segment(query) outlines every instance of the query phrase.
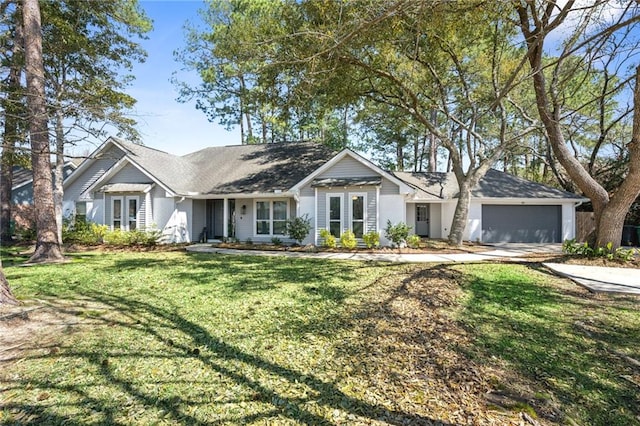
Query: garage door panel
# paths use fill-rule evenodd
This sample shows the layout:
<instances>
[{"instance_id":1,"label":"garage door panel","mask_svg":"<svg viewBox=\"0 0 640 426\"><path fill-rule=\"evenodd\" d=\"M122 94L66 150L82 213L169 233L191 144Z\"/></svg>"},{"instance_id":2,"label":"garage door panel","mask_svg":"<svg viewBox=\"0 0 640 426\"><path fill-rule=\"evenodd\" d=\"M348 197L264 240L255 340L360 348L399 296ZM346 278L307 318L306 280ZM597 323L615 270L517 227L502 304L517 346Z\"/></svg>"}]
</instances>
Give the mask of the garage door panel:
<instances>
[{"instance_id":1,"label":"garage door panel","mask_svg":"<svg viewBox=\"0 0 640 426\"><path fill-rule=\"evenodd\" d=\"M482 242L489 242L555 243L561 242L561 206L523 205L482 205Z\"/></svg>"}]
</instances>

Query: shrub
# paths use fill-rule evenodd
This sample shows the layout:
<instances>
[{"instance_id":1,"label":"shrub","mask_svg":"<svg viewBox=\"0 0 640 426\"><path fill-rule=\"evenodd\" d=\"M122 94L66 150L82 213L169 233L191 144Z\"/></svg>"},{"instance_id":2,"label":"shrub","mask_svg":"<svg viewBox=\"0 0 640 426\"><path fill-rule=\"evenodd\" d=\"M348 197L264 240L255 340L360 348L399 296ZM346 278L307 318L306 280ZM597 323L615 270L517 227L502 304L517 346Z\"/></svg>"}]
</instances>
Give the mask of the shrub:
<instances>
[{"instance_id":1,"label":"shrub","mask_svg":"<svg viewBox=\"0 0 640 426\"><path fill-rule=\"evenodd\" d=\"M391 241L395 247L400 245L406 242L408 235L411 229L411 227L402 222L397 223L399 224L393 225L389 219L387 225L385 229L385 237Z\"/></svg>"},{"instance_id":2,"label":"shrub","mask_svg":"<svg viewBox=\"0 0 640 426\"><path fill-rule=\"evenodd\" d=\"M276 237L272 237L271 240L272 244L276 246L281 246L282 244L282 240L280 238Z\"/></svg>"},{"instance_id":3,"label":"shrub","mask_svg":"<svg viewBox=\"0 0 640 426\"><path fill-rule=\"evenodd\" d=\"M563 252L569 254L592 258L597 257L607 258L607 260L630 261L634 259L635 253L634 249L627 249L620 247L614 250L612 241L610 242L604 247L591 247L586 242L581 244L576 242L575 239L563 241Z\"/></svg>"},{"instance_id":4,"label":"shrub","mask_svg":"<svg viewBox=\"0 0 640 426\"><path fill-rule=\"evenodd\" d=\"M344 248L348 249L352 249L356 248L357 244L357 240L354 233L350 230L345 230L342 234L340 238L341 246Z\"/></svg>"},{"instance_id":5,"label":"shrub","mask_svg":"<svg viewBox=\"0 0 640 426\"><path fill-rule=\"evenodd\" d=\"M307 214L291 219L286 222L286 232L289 237L293 239L299 244L307 237L312 227L311 225L311 221Z\"/></svg>"},{"instance_id":6,"label":"shrub","mask_svg":"<svg viewBox=\"0 0 640 426\"><path fill-rule=\"evenodd\" d=\"M335 248L337 245L335 236L332 235L329 230L325 229L321 229L320 232L320 236L323 240L322 242L322 246L328 248Z\"/></svg>"},{"instance_id":7,"label":"shrub","mask_svg":"<svg viewBox=\"0 0 640 426\"><path fill-rule=\"evenodd\" d=\"M421 238L417 235L413 234L408 236L406 240L407 246L411 248L416 249L420 247Z\"/></svg>"},{"instance_id":8,"label":"shrub","mask_svg":"<svg viewBox=\"0 0 640 426\"><path fill-rule=\"evenodd\" d=\"M147 230L140 230L138 229L130 231L126 231L119 229L107 230L103 238L105 244L117 246L131 246L135 245L142 246L152 246L156 245L161 237L161 232L154 228Z\"/></svg>"},{"instance_id":9,"label":"shrub","mask_svg":"<svg viewBox=\"0 0 640 426\"><path fill-rule=\"evenodd\" d=\"M363 240L368 249L379 247L380 243L380 236L379 232L375 231L369 231L367 234L363 235Z\"/></svg>"},{"instance_id":10,"label":"shrub","mask_svg":"<svg viewBox=\"0 0 640 426\"><path fill-rule=\"evenodd\" d=\"M81 219L76 218L75 222L67 219L63 222L63 230L62 234L64 242L79 243L77 244L92 245L101 244L108 230L108 226L104 225L101 225Z\"/></svg>"}]
</instances>

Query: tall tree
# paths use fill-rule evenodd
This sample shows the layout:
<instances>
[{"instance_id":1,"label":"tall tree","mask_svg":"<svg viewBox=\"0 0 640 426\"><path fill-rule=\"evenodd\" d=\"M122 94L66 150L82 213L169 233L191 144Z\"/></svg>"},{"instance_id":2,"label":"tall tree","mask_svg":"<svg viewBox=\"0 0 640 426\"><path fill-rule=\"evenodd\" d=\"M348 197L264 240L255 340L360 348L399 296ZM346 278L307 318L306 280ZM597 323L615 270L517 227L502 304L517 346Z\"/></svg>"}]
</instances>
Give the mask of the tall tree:
<instances>
[{"instance_id":1,"label":"tall tree","mask_svg":"<svg viewBox=\"0 0 640 426\"><path fill-rule=\"evenodd\" d=\"M28 261L33 262L50 262L64 260L57 234L51 177L50 151L46 100L44 68L42 50L41 16L38 0L22 0L23 10L25 57L25 70L27 86L27 103L29 111L29 135L30 139L33 177L33 195L37 237L36 248L34 253Z\"/></svg>"},{"instance_id":2,"label":"tall tree","mask_svg":"<svg viewBox=\"0 0 640 426\"><path fill-rule=\"evenodd\" d=\"M580 108L569 108L565 100L572 95L566 86L567 75L571 75L578 65L582 65L580 69L592 69L593 62L604 53L603 48L607 46L608 41L631 33L630 28L637 28L640 18L640 8L636 2L619 3L598 1L586 6L571 0L564 2L548 0L542 2L533 0L521 0L513 3L519 19L518 25L527 45L527 58L532 74L531 81L536 95L536 106L554 154L569 176L591 201L594 209L596 227L595 246L604 247L610 243L617 248L620 244L624 220L630 206L640 193L640 67L631 75L621 78L618 87L630 82L633 88L633 127L626 146L628 153L626 178L611 194L590 173L590 167L579 160L568 143L566 123ZM552 32L558 33L560 27L567 35L562 45L561 53L550 66L544 63L545 50ZM626 48L606 53L615 56L614 63L621 63L637 54L638 40L626 42ZM593 96L591 103L603 102L605 96L616 91L612 89Z\"/></svg>"},{"instance_id":3,"label":"tall tree","mask_svg":"<svg viewBox=\"0 0 640 426\"><path fill-rule=\"evenodd\" d=\"M195 47L203 59L196 62L204 81L213 81L217 88L226 81L218 72L224 65L250 70L255 79L250 88L260 90L261 102L278 105L285 114L292 111L291 105L314 105L319 98L321 109L358 105L364 100L381 106L414 122L409 128L424 129L447 150L460 190L460 194L449 236L450 244L461 244L467 221L471 190L503 152L534 127L513 125L514 117L527 109L514 107L509 95L522 73L523 65L511 43L513 28L507 24L511 11L505 3L480 1L458 2L376 0L356 0L348 2L328 2L320 0L305 0L296 2L285 2L274 8L270 2L259 2L256 11L258 24L251 25L242 14L215 12L219 19L211 32L192 34L188 45ZM227 50L245 54L251 59L226 54ZM248 2L231 2L245 7ZM286 91L278 84L286 81ZM231 46L223 51L218 50L221 46ZM400 167L402 158L395 162Z\"/></svg>"},{"instance_id":4,"label":"tall tree","mask_svg":"<svg viewBox=\"0 0 640 426\"><path fill-rule=\"evenodd\" d=\"M22 139L21 131L24 112L23 102L24 98L24 92L21 82L24 60L22 53L23 49L22 21L21 8L19 3L14 10L8 14L5 8L5 16L10 16L8 24L8 37L4 40L8 45L7 54L2 61L7 65L8 71L6 79L3 84L5 95L1 100L4 113L4 125L2 139L2 151L0 159L0 240L3 244L13 241L10 229L11 215L11 200L13 176L13 167L15 163L16 146Z\"/></svg>"},{"instance_id":5,"label":"tall tree","mask_svg":"<svg viewBox=\"0 0 640 426\"><path fill-rule=\"evenodd\" d=\"M395 109L409 117L435 137L447 151L460 189L448 242L454 245L461 244L466 226L472 189L507 149L532 130L531 126L514 126L514 119L523 110L513 106L509 95L522 73L522 64L517 61L517 52L509 43L512 32L506 22L504 3L469 2L397 1L329 3L309 0L300 2L302 21L288 38L295 40L290 49L296 62L306 64L306 79L315 82L320 89L325 91L337 86L348 96L359 96Z\"/></svg>"},{"instance_id":6,"label":"tall tree","mask_svg":"<svg viewBox=\"0 0 640 426\"><path fill-rule=\"evenodd\" d=\"M135 127L136 122L128 114L136 100L123 92L132 77L124 73L131 70L134 62L143 62L147 54L133 39L143 37L151 28L151 23L139 7L136 0L114 0L109 2L59 1L40 1L45 21L43 27L44 44L43 49L47 88L48 105L54 133L56 161L54 176L54 199L58 236L61 240L62 223L63 171L65 160L65 147L89 136L97 138L104 137L104 128L107 123L120 134L136 142L140 137Z\"/></svg>"},{"instance_id":7,"label":"tall tree","mask_svg":"<svg viewBox=\"0 0 640 426\"><path fill-rule=\"evenodd\" d=\"M217 121L228 128L240 126L242 143L264 143L291 140L317 140L332 146L346 146L350 108L335 105L328 92L312 97L301 95L299 88L306 83L294 67L265 67L264 62L286 54L288 46L280 41L287 36L287 28L284 22L291 14L295 14L295 5L288 2L229 0L211 1L201 13L206 26L202 29L194 27L188 29L186 47L175 53L177 59L184 64L186 70L197 71L202 81L196 85L180 82L177 77L173 79L180 91L179 102L195 100L197 108L205 113L211 121ZM266 51L275 57L265 58Z\"/></svg>"}]
</instances>

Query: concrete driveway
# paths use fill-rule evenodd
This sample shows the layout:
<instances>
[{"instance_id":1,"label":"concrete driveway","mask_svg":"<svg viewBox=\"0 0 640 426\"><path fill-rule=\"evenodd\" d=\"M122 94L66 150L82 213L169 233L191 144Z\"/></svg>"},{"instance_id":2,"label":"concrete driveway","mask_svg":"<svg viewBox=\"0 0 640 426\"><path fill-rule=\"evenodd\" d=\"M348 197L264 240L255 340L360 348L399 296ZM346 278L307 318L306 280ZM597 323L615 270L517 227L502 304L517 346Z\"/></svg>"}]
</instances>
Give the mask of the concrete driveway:
<instances>
[{"instance_id":1,"label":"concrete driveway","mask_svg":"<svg viewBox=\"0 0 640 426\"><path fill-rule=\"evenodd\" d=\"M640 295L640 269L603 267L593 266L549 263L542 264L555 273L561 276L566 277L593 292L619 293Z\"/></svg>"}]
</instances>

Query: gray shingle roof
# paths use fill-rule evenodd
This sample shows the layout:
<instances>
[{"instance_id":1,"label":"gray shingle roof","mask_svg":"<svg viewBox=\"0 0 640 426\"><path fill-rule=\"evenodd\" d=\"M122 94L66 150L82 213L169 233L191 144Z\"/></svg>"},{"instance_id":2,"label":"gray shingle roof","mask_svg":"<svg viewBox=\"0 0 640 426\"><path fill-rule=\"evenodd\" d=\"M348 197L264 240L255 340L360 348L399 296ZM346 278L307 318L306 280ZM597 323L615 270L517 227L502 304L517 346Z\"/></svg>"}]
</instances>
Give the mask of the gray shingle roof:
<instances>
[{"instance_id":1,"label":"gray shingle roof","mask_svg":"<svg viewBox=\"0 0 640 426\"><path fill-rule=\"evenodd\" d=\"M531 198L554 199L582 199L578 195L542 184L526 180L491 168L472 191L472 197L477 198ZM454 173L429 173L391 172L397 177L416 189L418 198L425 199L444 199L457 198L459 189Z\"/></svg>"},{"instance_id":2,"label":"gray shingle roof","mask_svg":"<svg viewBox=\"0 0 640 426\"><path fill-rule=\"evenodd\" d=\"M243 145L207 148L184 156L177 156L161 151L114 138L127 152L135 162L149 174L178 194L214 194L263 193L288 190L335 155L335 151L316 143L287 143L252 145Z\"/></svg>"}]
</instances>

